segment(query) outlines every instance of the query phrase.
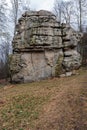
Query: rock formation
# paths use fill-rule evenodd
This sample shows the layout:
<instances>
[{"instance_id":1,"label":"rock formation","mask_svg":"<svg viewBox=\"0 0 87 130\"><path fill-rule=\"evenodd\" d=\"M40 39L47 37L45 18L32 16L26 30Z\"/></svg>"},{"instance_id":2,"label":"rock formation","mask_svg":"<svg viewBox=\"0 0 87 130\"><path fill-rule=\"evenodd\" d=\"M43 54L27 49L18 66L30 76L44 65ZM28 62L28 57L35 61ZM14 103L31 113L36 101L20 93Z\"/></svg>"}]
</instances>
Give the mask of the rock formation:
<instances>
[{"instance_id":1,"label":"rock formation","mask_svg":"<svg viewBox=\"0 0 87 130\"><path fill-rule=\"evenodd\" d=\"M13 48L13 53L10 57L10 69L11 77L13 82L30 82L38 80L45 79L49 77L60 76L62 75L69 76L73 74L73 70L75 70L79 68L81 64L81 57L79 53L77 51L77 45L81 37L81 34L75 31L69 26L65 24L60 24L56 19L55 15L50 12L41 10L37 11L25 12L20 19L19 18L18 24L16 27L16 33L13 39L13 44L12 42Z\"/></svg>"}]
</instances>

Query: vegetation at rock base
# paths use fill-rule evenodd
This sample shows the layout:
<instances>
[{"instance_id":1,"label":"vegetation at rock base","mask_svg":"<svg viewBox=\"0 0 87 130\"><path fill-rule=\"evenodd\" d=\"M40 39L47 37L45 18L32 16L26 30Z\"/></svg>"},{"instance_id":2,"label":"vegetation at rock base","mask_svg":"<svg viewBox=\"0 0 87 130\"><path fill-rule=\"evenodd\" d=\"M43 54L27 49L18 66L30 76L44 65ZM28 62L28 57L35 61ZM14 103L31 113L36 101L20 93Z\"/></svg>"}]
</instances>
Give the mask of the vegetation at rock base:
<instances>
[{"instance_id":1,"label":"vegetation at rock base","mask_svg":"<svg viewBox=\"0 0 87 130\"><path fill-rule=\"evenodd\" d=\"M62 64L63 58L63 56L59 56L55 69L55 76L57 77L63 73L64 72Z\"/></svg>"}]
</instances>

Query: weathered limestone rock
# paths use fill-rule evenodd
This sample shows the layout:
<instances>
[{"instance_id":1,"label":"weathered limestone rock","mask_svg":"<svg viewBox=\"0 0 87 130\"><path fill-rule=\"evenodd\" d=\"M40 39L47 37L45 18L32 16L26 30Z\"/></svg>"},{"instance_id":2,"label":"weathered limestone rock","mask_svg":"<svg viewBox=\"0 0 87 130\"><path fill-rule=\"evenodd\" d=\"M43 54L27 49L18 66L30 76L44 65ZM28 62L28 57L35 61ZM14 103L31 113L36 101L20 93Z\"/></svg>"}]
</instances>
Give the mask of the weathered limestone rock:
<instances>
[{"instance_id":1,"label":"weathered limestone rock","mask_svg":"<svg viewBox=\"0 0 87 130\"><path fill-rule=\"evenodd\" d=\"M28 13L30 12L24 12L26 13L22 16L23 17L19 19L19 23L16 28L17 33L16 34L14 37L13 44L13 49L14 51L22 49L24 49L28 48L28 50L30 46L30 51L32 46L40 46L38 47L45 46L49 46L50 48L57 47L62 47L62 43L61 34L60 25L56 20L55 15L54 15L51 13L47 11L41 11L35 12L37 11L31 11L33 12ZM44 49L44 47L41 48Z\"/></svg>"},{"instance_id":2,"label":"weathered limestone rock","mask_svg":"<svg viewBox=\"0 0 87 130\"><path fill-rule=\"evenodd\" d=\"M77 52L77 48L76 48L79 41L81 37L81 34L72 29L69 25L64 25L66 26L62 25L63 38L63 42L64 54L64 59L62 63L62 64L66 71L67 72L65 73L70 72L69 74L70 74L72 70L75 70L79 68L81 64L81 57L79 53Z\"/></svg>"},{"instance_id":3,"label":"weathered limestone rock","mask_svg":"<svg viewBox=\"0 0 87 130\"><path fill-rule=\"evenodd\" d=\"M81 34L80 34L76 32L69 26L65 24L60 24L56 19L55 15L48 11L46 11L40 10L42 11L37 11L25 12L20 19L19 18L18 24L16 27L16 33L13 39L13 53L10 59L10 67L11 77L13 82L30 82L48 78L51 77L62 75L64 75L68 76L72 75L72 71L79 68L81 64L81 57L76 48L79 40L80 40Z\"/></svg>"}]
</instances>

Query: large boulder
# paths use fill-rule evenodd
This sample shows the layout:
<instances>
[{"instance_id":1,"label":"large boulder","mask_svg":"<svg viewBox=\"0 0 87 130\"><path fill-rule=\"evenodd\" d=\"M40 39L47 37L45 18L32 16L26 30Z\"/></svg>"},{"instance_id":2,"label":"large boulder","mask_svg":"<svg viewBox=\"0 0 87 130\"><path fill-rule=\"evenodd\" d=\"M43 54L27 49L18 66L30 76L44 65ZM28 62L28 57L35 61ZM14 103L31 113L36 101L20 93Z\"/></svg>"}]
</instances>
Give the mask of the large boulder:
<instances>
[{"instance_id":1,"label":"large boulder","mask_svg":"<svg viewBox=\"0 0 87 130\"><path fill-rule=\"evenodd\" d=\"M81 36L78 32L74 31L71 27L65 24L60 24L57 20L55 16L55 15L48 11L41 10L39 11L35 11L25 12L22 16L18 21L18 23L16 26L16 32L12 42L13 48L13 53L10 59L10 72L12 81L17 83L26 82L30 82L48 78L51 77L63 75L70 75L72 70L74 69L78 69L81 64L81 57L79 53L77 51L77 46Z\"/></svg>"}]
</instances>

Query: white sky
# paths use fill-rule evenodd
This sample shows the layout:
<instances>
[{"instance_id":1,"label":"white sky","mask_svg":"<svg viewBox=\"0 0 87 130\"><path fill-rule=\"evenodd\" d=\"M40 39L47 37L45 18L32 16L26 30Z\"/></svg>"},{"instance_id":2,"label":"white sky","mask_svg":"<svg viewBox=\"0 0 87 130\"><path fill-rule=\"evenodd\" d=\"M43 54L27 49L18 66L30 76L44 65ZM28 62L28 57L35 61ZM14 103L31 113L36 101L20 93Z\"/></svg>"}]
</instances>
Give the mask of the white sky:
<instances>
[{"instance_id":1,"label":"white sky","mask_svg":"<svg viewBox=\"0 0 87 130\"><path fill-rule=\"evenodd\" d=\"M51 11L53 7L54 1L55 0L30 0L30 8L35 10L39 10L44 9L42 10L47 10Z\"/></svg>"},{"instance_id":2,"label":"white sky","mask_svg":"<svg viewBox=\"0 0 87 130\"><path fill-rule=\"evenodd\" d=\"M54 2L56 0L29 0L30 5L30 9L35 10L47 10L52 11L53 10ZM10 0L8 0L7 1L10 5ZM64 0L67 1L69 0ZM22 0L24 1L26 0Z\"/></svg>"}]
</instances>

